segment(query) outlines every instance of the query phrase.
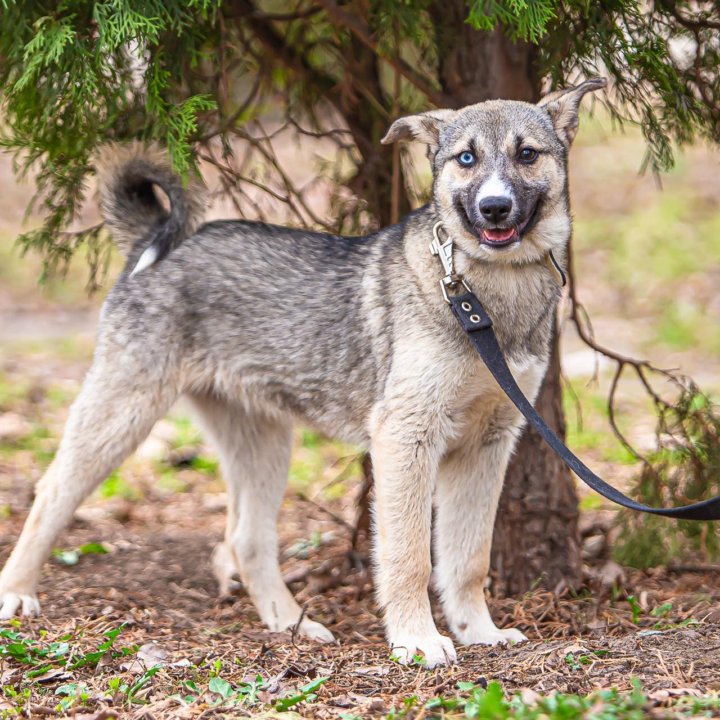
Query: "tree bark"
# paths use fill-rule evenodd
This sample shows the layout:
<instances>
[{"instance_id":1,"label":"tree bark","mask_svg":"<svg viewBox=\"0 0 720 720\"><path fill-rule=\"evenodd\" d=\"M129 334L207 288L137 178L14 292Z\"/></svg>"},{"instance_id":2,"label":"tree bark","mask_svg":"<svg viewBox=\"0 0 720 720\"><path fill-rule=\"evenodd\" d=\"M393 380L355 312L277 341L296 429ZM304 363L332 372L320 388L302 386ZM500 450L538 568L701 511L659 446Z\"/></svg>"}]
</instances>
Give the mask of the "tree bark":
<instances>
[{"instance_id":1,"label":"tree bark","mask_svg":"<svg viewBox=\"0 0 720 720\"><path fill-rule=\"evenodd\" d=\"M564 464L535 431L526 429L508 470L495 524L492 552L493 593L498 596L519 595L537 586L558 590L562 586L577 587L582 580L582 571L578 525L579 513L578 500L572 475ZM547 423L561 438L565 438L565 422L562 404L559 347L559 336L555 333L549 367L535 406Z\"/></svg>"},{"instance_id":2,"label":"tree bark","mask_svg":"<svg viewBox=\"0 0 720 720\"><path fill-rule=\"evenodd\" d=\"M578 526L579 508L573 480L569 470L535 431L525 430L507 474L495 525L492 555L493 592L497 595L519 595L538 585L552 590L562 585L577 586L581 580L581 565ZM464 0L447 0L433 5L439 55L439 76L444 93L456 107L495 98L515 99L533 102L538 101L540 88L535 68L536 49L524 42L513 43L498 30L491 33L478 32L465 23L467 4ZM562 405L559 354L559 339L556 334L553 340L551 361L536 404L537 409L560 438L566 434Z\"/></svg>"}]
</instances>

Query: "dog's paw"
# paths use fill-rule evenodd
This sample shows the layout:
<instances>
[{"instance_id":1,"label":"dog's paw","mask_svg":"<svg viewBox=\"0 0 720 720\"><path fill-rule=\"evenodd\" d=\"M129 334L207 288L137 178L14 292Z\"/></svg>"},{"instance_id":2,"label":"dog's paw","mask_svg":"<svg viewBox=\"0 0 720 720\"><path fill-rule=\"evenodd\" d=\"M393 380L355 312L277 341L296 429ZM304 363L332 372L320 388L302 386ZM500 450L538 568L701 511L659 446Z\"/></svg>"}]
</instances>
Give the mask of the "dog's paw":
<instances>
[{"instance_id":1,"label":"dog's paw","mask_svg":"<svg viewBox=\"0 0 720 720\"><path fill-rule=\"evenodd\" d=\"M29 594L22 594L10 591L0 592L0 620L8 620L18 613L22 616L36 616L40 614L40 605L35 595Z\"/></svg>"},{"instance_id":2,"label":"dog's paw","mask_svg":"<svg viewBox=\"0 0 720 720\"><path fill-rule=\"evenodd\" d=\"M493 626L489 628L485 628L470 632L466 631L457 633L458 638L463 645L485 645L492 646L502 644L508 644L512 645L527 641L527 637L523 633L514 628L500 629Z\"/></svg>"},{"instance_id":3,"label":"dog's paw","mask_svg":"<svg viewBox=\"0 0 720 720\"><path fill-rule=\"evenodd\" d=\"M319 643L331 643L335 641L333 633L320 623L304 617L296 631L298 635ZM292 631L294 626L287 628Z\"/></svg>"},{"instance_id":4,"label":"dog's paw","mask_svg":"<svg viewBox=\"0 0 720 720\"><path fill-rule=\"evenodd\" d=\"M240 579L232 552L225 542L221 542L216 545L211 556L211 566L218 583L220 598L226 598L235 593L242 588L242 583Z\"/></svg>"},{"instance_id":5,"label":"dog's paw","mask_svg":"<svg viewBox=\"0 0 720 720\"><path fill-rule=\"evenodd\" d=\"M451 639L434 632L434 634L422 637L414 636L399 636L391 640L391 652L394 659L401 664L408 665L415 661L430 669L455 663L457 659L456 652ZM423 660L417 657L423 655Z\"/></svg>"}]
</instances>

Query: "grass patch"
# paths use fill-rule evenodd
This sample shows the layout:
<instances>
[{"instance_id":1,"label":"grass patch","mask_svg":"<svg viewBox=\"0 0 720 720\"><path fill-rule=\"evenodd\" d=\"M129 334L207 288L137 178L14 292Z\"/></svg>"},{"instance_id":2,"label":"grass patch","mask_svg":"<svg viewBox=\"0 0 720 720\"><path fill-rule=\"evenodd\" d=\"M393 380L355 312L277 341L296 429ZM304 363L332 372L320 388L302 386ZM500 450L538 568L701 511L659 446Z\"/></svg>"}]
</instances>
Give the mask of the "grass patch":
<instances>
[{"instance_id":1,"label":"grass patch","mask_svg":"<svg viewBox=\"0 0 720 720\"><path fill-rule=\"evenodd\" d=\"M118 471L115 471L101 484L97 492L103 499L120 498L131 501L136 501L141 499L142 495L138 489L132 485L120 475Z\"/></svg>"},{"instance_id":2,"label":"grass patch","mask_svg":"<svg viewBox=\"0 0 720 720\"><path fill-rule=\"evenodd\" d=\"M0 411L5 411L9 410L17 403L25 399L30 388L30 383L27 378L19 379L15 377L11 378L0 370Z\"/></svg>"},{"instance_id":3,"label":"grass patch","mask_svg":"<svg viewBox=\"0 0 720 720\"><path fill-rule=\"evenodd\" d=\"M603 461L631 465L636 462L636 458L617 439L612 432L609 422L607 403L607 396L604 392L581 381L573 383L572 389L566 388L563 392L563 405L567 421L566 430L567 444L577 453L590 453ZM617 418L621 428L625 433L631 422L630 418L621 417Z\"/></svg>"},{"instance_id":4,"label":"grass patch","mask_svg":"<svg viewBox=\"0 0 720 720\"><path fill-rule=\"evenodd\" d=\"M202 437L199 431L193 423L190 418L183 416L172 416L168 418L174 426L175 430L175 435L172 441L171 445L173 449L178 449L190 446L191 447L200 445L202 442Z\"/></svg>"},{"instance_id":5,"label":"grass patch","mask_svg":"<svg viewBox=\"0 0 720 720\"><path fill-rule=\"evenodd\" d=\"M11 458L19 451L24 451L30 453L37 465L44 469L52 461L57 449L57 441L51 434L49 429L38 423L31 423L28 433L17 439L0 441L0 456Z\"/></svg>"}]
</instances>

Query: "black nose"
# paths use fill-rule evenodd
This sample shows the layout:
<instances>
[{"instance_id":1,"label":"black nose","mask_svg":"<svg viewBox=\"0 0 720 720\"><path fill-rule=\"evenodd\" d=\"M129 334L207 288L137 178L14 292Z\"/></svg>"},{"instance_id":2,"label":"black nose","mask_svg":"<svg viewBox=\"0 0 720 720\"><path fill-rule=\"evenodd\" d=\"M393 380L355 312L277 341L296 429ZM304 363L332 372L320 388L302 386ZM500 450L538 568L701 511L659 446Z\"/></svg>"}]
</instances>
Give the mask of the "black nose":
<instances>
[{"instance_id":1,"label":"black nose","mask_svg":"<svg viewBox=\"0 0 720 720\"><path fill-rule=\"evenodd\" d=\"M482 215L486 220L494 223L498 223L507 219L512 209L512 202L511 198L502 196L490 196L482 199L479 204L479 208Z\"/></svg>"}]
</instances>

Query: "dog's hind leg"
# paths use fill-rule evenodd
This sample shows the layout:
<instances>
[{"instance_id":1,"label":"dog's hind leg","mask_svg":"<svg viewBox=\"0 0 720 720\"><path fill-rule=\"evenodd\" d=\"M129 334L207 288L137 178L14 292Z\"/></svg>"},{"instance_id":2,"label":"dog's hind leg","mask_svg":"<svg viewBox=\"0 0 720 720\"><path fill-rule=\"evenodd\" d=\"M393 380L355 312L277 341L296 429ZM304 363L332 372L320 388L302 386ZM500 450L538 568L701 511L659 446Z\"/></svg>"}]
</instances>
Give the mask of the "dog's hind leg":
<instances>
[{"instance_id":1,"label":"dog's hind leg","mask_svg":"<svg viewBox=\"0 0 720 720\"><path fill-rule=\"evenodd\" d=\"M175 398L175 392L169 380L167 366L162 363L149 363L128 349L113 348L111 352L97 352L95 361L71 410L59 448L54 459L36 489L36 497L17 544L0 575L0 619L7 619L19 611L24 615L38 614L39 605L35 594L43 563L47 558L59 533L68 523L77 507L137 446L147 436L155 421L165 413Z\"/></svg>"},{"instance_id":2,"label":"dog's hind leg","mask_svg":"<svg viewBox=\"0 0 720 720\"><path fill-rule=\"evenodd\" d=\"M213 568L220 584L221 593L227 591L236 571L261 618L271 631L280 631L297 626L300 634L319 641L330 642L334 636L322 625L302 616L302 611L283 581L278 559L277 517L287 482L292 440L292 423L287 419L249 412L218 398L192 396L192 400L198 414L201 425L217 448L223 473L228 487L228 512L225 539L214 551Z\"/></svg>"}]
</instances>

